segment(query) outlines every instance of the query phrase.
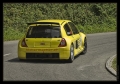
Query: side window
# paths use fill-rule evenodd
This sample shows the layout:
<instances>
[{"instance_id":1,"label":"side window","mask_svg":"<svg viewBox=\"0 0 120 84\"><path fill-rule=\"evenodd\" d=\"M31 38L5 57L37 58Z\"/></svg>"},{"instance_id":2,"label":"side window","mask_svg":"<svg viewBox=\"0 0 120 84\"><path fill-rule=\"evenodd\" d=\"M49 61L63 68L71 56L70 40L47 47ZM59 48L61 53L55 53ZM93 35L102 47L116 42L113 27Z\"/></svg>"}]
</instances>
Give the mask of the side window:
<instances>
[{"instance_id":1,"label":"side window","mask_svg":"<svg viewBox=\"0 0 120 84\"><path fill-rule=\"evenodd\" d=\"M65 30L67 35L69 36L72 35L72 32L69 27L68 24L65 24L64 27Z\"/></svg>"},{"instance_id":2,"label":"side window","mask_svg":"<svg viewBox=\"0 0 120 84\"><path fill-rule=\"evenodd\" d=\"M76 27L72 22L68 22L68 23L70 26L74 34L78 34L79 33L77 28Z\"/></svg>"}]
</instances>

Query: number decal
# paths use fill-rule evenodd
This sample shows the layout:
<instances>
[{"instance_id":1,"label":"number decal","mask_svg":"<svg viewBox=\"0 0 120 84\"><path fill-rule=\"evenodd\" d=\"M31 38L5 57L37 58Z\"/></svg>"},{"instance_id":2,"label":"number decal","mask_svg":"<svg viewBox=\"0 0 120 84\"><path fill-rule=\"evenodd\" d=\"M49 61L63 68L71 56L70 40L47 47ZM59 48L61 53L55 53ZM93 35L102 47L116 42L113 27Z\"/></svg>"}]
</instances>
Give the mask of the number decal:
<instances>
[{"instance_id":1,"label":"number decal","mask_svg":"<svg viewBox=\"0 0 120 84\"><path fill-rule=\"evenodd\" d=\"M78 40L78 46L81 46L82 42L82 38L81 36Z\"/></svg>"}]
</instances>

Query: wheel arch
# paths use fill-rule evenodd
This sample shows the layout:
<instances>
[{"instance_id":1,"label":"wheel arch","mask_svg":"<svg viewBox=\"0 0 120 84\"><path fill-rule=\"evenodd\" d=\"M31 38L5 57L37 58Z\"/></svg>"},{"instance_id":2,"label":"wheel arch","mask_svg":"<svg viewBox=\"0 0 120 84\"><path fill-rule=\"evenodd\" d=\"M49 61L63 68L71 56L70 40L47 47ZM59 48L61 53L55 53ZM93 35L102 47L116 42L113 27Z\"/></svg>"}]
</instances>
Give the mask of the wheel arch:
<instances>
[{"instance_id":1,"label":"wheel arch","mask_svg":"<svg viewBox=\"0 0 120 84\"><path fill-rule=\"evenodd\" d=\"M80 34L82 38L82 46L84 46L84 42L86 38L87 39L86 35L82 33L80 33Z\"/></svg>"}]
</instances>

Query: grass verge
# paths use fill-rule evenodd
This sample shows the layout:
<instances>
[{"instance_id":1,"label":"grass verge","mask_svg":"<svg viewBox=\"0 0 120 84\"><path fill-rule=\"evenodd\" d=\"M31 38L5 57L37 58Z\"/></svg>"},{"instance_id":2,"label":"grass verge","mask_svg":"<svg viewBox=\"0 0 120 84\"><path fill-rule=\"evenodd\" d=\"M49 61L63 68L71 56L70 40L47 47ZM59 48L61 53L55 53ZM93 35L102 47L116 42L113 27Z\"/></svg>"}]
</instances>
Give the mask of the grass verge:
<instances>
[{"instance_id":1,"label":"grass verge","mask_svg":"<svg viewBox=\"0 0 120 84\"><path fill-rule=\"evenodd\" d=\"M113 60L112 64L112 68L116 71L117 71L117 59L116 56Z\"/></svg>"},{"instance_id":2,"label":"grass verge","mask_svg":"<svg viewBox=\"0 0 120 84\"><path fill-rule=\"evenodd\" d=\"M115 32L116 30L116 26L114 25L100 24L95 24L91 25L85 25L84 27L81 25L76 26L81 30L81 29L84 30L85 33L87 34L96 33L109 32Z\"/></svg>"},{"instance_id":3,"label":"grass verge","mask_svg":"<svg viewBox=\"0 0 120 84\"><path fill-rule=\"evenodd\" d=\"M20 32L20 31L16 29L9 28L5 30L3 30L3 40L5 41L18 40L22 37L24 36L24 32Z\"/></svg>"},{"instance_id":4,"label":"grass verge","mask_svg":"<svg viewBox=\"0 0 120 84\"><path fill-rule=\"evenodd\" d=\"M84 31L86 34L95 33L110 32L115 32L116 30L116 26L110 25L109 25L101 24L103 25L99 24L94 24L92 25L85 25L84 27L80 25L77 25L77 26L81 31L81 29L84 30ZM4 29L3 33L4 35L4 41L18 40L22 37L24 36L25 32L21 32L17 29L9 28L8 29ZM23 29L23 31L24 31L24 30Z\"/></svg>"}]
</instances>

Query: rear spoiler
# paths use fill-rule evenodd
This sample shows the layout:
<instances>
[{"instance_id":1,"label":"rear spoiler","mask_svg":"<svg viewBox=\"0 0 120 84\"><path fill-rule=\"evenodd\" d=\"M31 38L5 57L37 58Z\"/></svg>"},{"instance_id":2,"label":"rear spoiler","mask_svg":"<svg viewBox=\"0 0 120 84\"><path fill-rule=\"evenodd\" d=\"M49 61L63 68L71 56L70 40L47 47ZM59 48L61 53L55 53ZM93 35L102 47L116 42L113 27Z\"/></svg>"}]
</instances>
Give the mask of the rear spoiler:
<instances>
[{"instance_id":1,"label":"rear spoiler","mask_svg":"<svg viewBox=\"0 0 120 84\"><path fill-rule=\"evenodd\" d=\"M51 24L59 25L59 23L53 22L34 22L30 23L27 23L27 25L36 24L36 25L39 24L49 24L53 25Z\"/></svg>"}]
</instances>

